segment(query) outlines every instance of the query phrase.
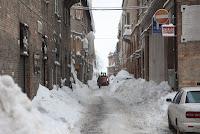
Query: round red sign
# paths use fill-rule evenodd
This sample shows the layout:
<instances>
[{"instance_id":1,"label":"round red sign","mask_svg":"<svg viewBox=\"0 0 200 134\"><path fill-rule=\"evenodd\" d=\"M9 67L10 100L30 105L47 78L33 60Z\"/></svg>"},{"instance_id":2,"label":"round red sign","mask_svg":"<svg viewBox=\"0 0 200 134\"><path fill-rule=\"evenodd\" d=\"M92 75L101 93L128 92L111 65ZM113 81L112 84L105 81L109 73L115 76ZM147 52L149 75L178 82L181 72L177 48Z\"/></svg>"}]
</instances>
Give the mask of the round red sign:
<instances>
[{"instance_id":1,"label":"round red sign","mask_svg":"<svg viewBox=\"0 0 200 134\"><path fill-rule=\"evenodd\" d=\"M156 22L160 24L165 24L169 22L169 12L165 9L159 9L159 11L158 9L154 15Z\"/></svg>"}]
</instances>

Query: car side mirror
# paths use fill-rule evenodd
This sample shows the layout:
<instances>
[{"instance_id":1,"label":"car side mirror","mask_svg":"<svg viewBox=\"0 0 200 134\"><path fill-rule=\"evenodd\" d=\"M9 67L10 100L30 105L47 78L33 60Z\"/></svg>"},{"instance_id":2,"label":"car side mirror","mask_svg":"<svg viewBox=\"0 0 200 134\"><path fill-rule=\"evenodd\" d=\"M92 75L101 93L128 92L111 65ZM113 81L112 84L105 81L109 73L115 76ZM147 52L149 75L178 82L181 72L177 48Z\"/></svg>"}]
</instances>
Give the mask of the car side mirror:
<instances>
[{"instance_id":1,"label":"car side mirror","mask_svg":"<svg viewBox=\"0 0 200 134\"><path fill-rule=\"evenodd\" d=\"M172 102L172 99L171 98L167 98L166 101L168 102Z\"/></svg>"}]
</instances>

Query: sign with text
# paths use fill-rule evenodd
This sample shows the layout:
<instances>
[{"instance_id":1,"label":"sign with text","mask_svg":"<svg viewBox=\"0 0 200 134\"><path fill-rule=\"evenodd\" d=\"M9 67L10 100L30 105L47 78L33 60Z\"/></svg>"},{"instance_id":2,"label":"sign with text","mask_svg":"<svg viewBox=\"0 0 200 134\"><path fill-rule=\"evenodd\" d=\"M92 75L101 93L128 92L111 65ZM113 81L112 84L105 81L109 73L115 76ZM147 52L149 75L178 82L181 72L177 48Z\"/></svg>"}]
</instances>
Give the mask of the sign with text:
<instances>
[{"instance_id":1,"label":"sign with text","mask_svg":"<svg viewBox=\"0 0 200 134\"><path fill-rule=\"evenodd\" d=\"M175 26L172 24L168 24L170 25L162 25L162 36L165 37L174 37L175 35Z\"/></svg>"},{"instance_id":2,"label":"sign with text","mask_svg":"<svg viewBox=\"0 0 200 134\"><path fill-rule=\"evenodd\" d=\"M161 33L161 27L162 25L156 22L154 16L152 19L152 32L155 33Z\"/></svg>"}]
</instances>

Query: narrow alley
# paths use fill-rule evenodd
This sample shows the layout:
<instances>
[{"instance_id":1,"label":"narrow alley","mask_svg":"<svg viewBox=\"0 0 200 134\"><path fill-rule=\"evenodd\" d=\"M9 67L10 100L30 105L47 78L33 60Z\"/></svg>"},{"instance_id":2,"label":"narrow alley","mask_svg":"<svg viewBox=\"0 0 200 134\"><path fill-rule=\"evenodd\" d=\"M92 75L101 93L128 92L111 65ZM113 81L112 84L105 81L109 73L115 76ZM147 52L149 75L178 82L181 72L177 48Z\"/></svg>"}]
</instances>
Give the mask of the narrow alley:
<instances>
[{"instance_id":1,"label":"narrow alley","mask_svg":"<svg viewBox=\"0 0 200 134\"><path fill-rule=\"evenodd\" d=\"M0 0L0 134L171 134L200 133L200 10L200 0Z\"/></svg>"}]
</instances>

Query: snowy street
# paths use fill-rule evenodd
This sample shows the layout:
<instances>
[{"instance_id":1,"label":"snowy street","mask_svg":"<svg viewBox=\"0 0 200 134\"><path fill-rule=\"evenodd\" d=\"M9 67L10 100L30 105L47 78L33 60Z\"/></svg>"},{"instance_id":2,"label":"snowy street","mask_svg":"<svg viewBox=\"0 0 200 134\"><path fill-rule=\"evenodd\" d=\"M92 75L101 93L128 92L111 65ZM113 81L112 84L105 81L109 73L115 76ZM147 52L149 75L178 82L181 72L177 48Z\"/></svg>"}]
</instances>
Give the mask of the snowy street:
<instances>
[{"instance_id":1,"label":"snowy street","mask_svg":"<svg viewBox=\"0 0 200 134\"><path fill-rule=\"evenodd\" d=\"M166 112L168 104L165 102L165 98L174 96L174 93L169 93L167 84L162 82L160 86L152 82L146 82L141 79L135 80L134 78L127 80L123 78L130 77L128 73L121 71L118 76L113 79L108 87L101 87L100 89L96 86L94 82L90 82L89 84L92 91L91 95L90 100L87 106L87 112L83 116L81 123L81 134L114 134L149 134L149 133L156 134L173 134L168 128L167 120L167 116ZM135 92L133 88L133 87L135 87Z\"/></svg>"},{"instance_id":2,"label":"snowy street","mask_svg":"<svg viewBox=\"0 0 200 134\"><path fill-rule=\"evenodd\" d=\"M89 105L88 113L86 115L81 133L84 134L109 134L113 133L118 134L125 134L132 133L131 128L129 121L130 116L124 104L123 104L119 101L117 99L103 96L98 96L93 100L93 104Z\"/></svg>"},{"instance_id":3,"label":"snowy street","mask_svg":"<svg viewBox=\"0 0 200 134\"><path fill-rule=\"evenodd\" d=\"M21 91L19 87L14 82L10 76L0 76L0 83L0 106L0 134L57 134L173 134L168 128L167 117L167 108L169 104L166 102L166 98L172 98L175 94L175 92L170 93L170 88L166 82L164 82L157 84L152 81L148 82L142 79L136 79L127 72L125 71L120 71L116 77L110 77L110 85L104 87L98 88L96 82L96 78L88 82L88 85L85 85L76 78L76 84L73 84L73 90L67 87L59 88L55 86L54 89L50 90L40 85L37 95L31 102Z\"/></svg>"},{"instance_id":4,"label":"snowy street","mask_svg":"<svg viewBox=\"0 0 200 134\"><path fill-rule=\"evenodd\" d=\"M98 95L90 101L94 102L88 106L88 111L85 115L85 117L83 121L81 130L81 134L114 134L112 133L119 134L147 134L152 133L147 130L141 128L139 128L143 126L138 126L138 125L134 119L134 115L135 113L126 105L116 98L109 96L106 95L106 93L109 89L106 87L102 87L104 88L99 90L93 93ZM161 128L158 128L157 132L154 133L163 134L171 134L170 130ZM142 116L142 112L141 111L141 115L138 116ZM102 90L104 91L100 91L100 90Z\"/></svg>"}]
</instances>

